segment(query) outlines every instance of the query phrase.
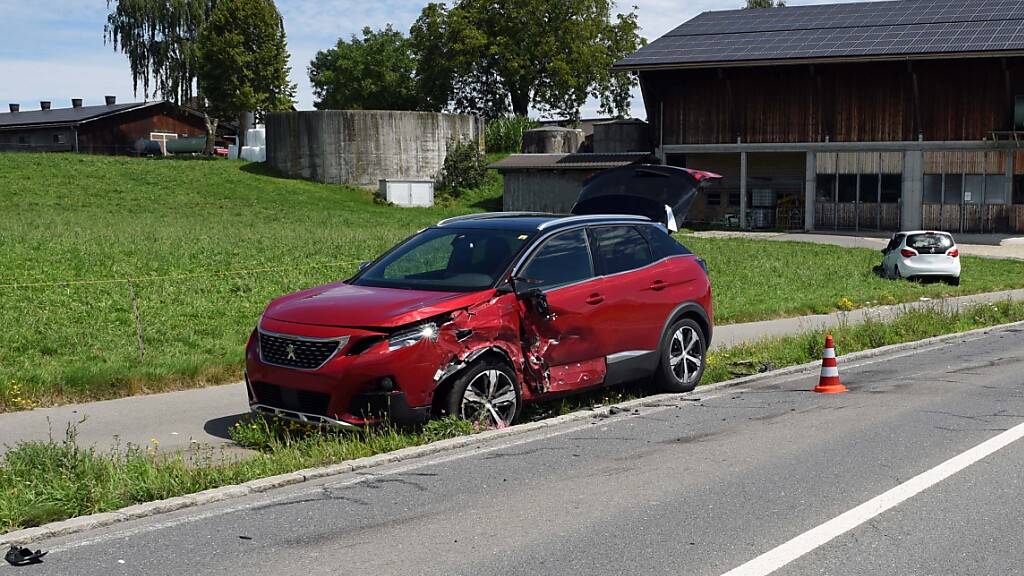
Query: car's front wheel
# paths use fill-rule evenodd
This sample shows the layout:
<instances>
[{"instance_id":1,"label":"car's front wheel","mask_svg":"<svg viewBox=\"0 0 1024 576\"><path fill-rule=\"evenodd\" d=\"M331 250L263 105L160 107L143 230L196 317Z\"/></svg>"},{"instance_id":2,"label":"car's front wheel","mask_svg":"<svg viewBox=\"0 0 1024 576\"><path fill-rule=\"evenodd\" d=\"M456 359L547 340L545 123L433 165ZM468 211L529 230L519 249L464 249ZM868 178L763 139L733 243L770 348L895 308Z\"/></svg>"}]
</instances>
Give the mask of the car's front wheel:
<instances>
[{"instance_id":1,"label":"car's front wheel","mask_svg":"<svg viewBox=\"0 0 1024 576\"><path fill-rule=\"evenodd\" d=\"M690 392L697 386L702 376L706 361L706 340L702 329L697 322L689 318L683 318L673 323L669 330L660 350L661 360L656 376L656 381L661 388L670 392Z\"/></svg>"},{"instance_id":2,"label":"car's front wheel","mask_svg":"<svg viewBox=\"0 0 1024 576\"><path fill-rule=\"evenodd\" d=\"M486 426L502 428L511 425L521 412L521 393L515 374L508 365L496 359L486 358L475 363L458 377L448 393L445 404L446 412Z\"/></svg>"}]
</instances>

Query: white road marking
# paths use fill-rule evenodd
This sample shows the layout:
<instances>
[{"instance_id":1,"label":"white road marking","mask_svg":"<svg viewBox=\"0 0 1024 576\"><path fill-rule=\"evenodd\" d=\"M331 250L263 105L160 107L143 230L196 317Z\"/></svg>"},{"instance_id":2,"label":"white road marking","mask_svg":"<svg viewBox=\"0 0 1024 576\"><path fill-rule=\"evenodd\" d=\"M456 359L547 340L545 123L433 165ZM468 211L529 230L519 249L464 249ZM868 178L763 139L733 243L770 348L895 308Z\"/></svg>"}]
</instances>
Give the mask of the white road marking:
<instances>
[{"instance_id":1,"label":"white road marking","mask_svg":"<svg viewBox=\"0 0 1024 576\"><path fill-rule=\"evenodd\" d=\"M1024 422L934 467L840 515L786 542L738 567L727 572L722 576L764 576L771 573L912 497L1016 441L1024 437Z\"/></svg>"}]
</instances>

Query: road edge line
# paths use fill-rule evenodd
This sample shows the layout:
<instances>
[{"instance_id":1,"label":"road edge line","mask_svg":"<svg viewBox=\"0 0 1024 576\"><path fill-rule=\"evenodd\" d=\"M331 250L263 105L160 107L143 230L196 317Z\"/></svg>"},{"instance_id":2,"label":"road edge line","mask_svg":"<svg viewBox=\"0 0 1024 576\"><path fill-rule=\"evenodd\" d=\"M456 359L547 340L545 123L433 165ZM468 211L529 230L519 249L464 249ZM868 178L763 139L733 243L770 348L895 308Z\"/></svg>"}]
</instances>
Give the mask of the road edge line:
<instances>
[{"instance_id":1,"label":"road edge line","mask_svg":"<svg viewBox=\"0 0 1024 576\"><path fill-rule=\"evenodd\" d=\"M325 466L301 470L160 500L136 504L113 511L76 517L39 526L0 534L0 547L15 544L26 544L30 541L70 535L131 520L141 519L311 481L483 444L495 440L524 434L598 416L612 416L610 411L613 406L620 410L647 407L667 402L684 400L703 393L767 380L813 372L820 367L820 360L702 386L691 392L657 394L589 410L583 409L556 417L439 441ZM896 352L910 352L959 339L1017 327L1024 327L1024 320L849 353L838 357L845 363L856 362Z\"/></svg>"}]
</instances>

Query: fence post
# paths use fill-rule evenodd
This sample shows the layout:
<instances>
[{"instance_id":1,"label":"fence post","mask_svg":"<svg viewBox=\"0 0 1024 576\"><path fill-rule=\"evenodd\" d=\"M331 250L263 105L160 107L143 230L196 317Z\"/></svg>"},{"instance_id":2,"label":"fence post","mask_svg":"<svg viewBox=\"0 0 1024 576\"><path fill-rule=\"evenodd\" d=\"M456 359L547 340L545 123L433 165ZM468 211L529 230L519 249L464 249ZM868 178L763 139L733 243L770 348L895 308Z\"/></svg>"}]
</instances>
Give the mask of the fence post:
<instances>
[{"instance_id":1,"label":"fence post","mask_svg":"<svg viewBox=\"0 0 1024 576\"><path fill-rule=\"evenodd\" d=\"M141 320L137 304L137 299L133 283L129 279L128 284L133 315L136 331L137 340L139 351L140 361L144 361L145 353L144 341Z\"/></svg>"}]
</instances>

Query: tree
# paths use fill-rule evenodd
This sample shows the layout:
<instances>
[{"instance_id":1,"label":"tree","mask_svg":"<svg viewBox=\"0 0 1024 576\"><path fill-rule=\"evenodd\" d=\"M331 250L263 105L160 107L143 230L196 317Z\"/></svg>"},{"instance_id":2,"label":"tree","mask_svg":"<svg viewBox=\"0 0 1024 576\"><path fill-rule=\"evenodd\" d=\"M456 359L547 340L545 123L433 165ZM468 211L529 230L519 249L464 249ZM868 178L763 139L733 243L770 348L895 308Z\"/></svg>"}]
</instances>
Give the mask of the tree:
<instances>
[{"instance_id":1,"label":"tree","mask_svg":"<svg viewBox=\"0 0 1024 576\"><path fill-rule=\"evenodd\" d=\"M767 8L780 7L785 7L785 0L746 0L745 9Z\"/></svg>"},{"instance_id":2,"label":"tree","mask_svg":"<svg viewBox=\"0 0 1024 576\"><path fill-rule=\"evenodd\" d=\"M239 118L247 111L261 113L289 108L294 102L295 85L287 80L290 71L283 20L272 0L219 0L201 32L199 39L198 78L208 105L210 115L217 119Z\"/></svg>"},{"instance_id":3,"label":"tree","mask_svg":"<svg viewBox=\"0 0 1024 576\"><path fill-rule=\"evenodd\" d=\"M367 27L362 30L362 40L354 35L348 43L340 38L334 48L318 52L310 64L308 71L316 101L314 105L318 109L439 110L444 105L435 105L421 95L414 77L417 67L410 39L389 24L382 30L374 31Z\"/></svg>"},{"instance_id":4,"label":"tree","mask_svg":"<svg viewBox=\"0 0 1024 576\"><path fill-rule=\"evenodd\" d=\"M410 33L418 60L417 79L421 92L435 100L444 100L458 111L478 113L493 119L509 111L526 116L532 107L544 114L555 114L578 120L580 107L591 97L598 99L602 113L628 115L630 94L637 81L634 75L609 70L614 62L643 45L635 10L612 17L613 0L457 0L450 9L445 4L433 3L425 7Z\"/></svg>"},{"instance_id":5,"label":"tree","mask_svg":"<svg viewBox=\"0 0 1024 576\"><path fill-rule=\"evenodd\" d=\"M107 0L108 15L104 30L104 43L110 42L115 51L121 51L128 58L132 75L134 92L138 93L140 83L146 100L152 95L159 95L178 104L189 102L196 93L197 41L201 28L214 8L217 0Z\"/></svg>"}]
</instances>

